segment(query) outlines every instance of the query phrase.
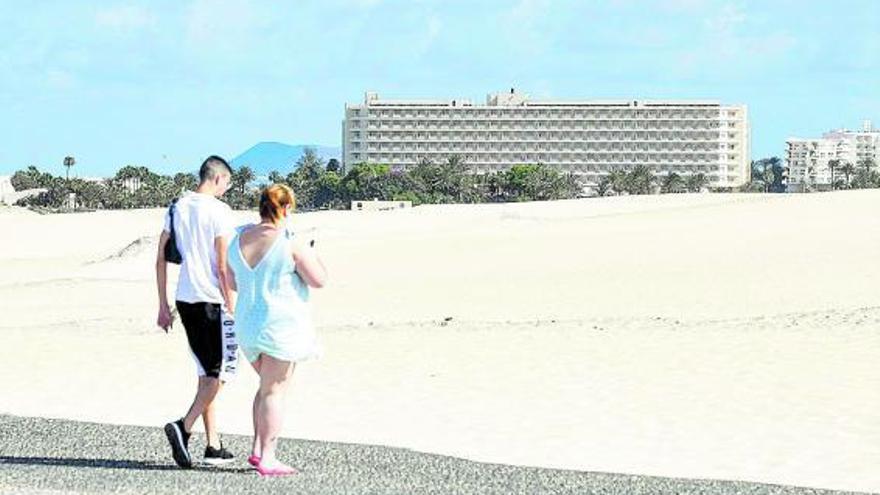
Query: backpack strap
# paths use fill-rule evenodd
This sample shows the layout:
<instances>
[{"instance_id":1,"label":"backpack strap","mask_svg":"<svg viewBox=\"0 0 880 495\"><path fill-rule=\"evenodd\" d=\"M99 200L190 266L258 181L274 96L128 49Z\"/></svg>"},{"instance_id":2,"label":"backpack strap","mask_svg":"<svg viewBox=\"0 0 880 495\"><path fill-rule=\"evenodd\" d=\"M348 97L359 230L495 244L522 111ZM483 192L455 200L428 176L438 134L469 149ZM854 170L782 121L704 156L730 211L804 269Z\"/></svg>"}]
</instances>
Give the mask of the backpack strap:
<instances>
[{"instance_id":1,"label":"backpack strap","mask_svg":"<svg viewBox=\"0 0 880 495\"><path fill-rule=\"evenodd\" d=\"M174 208L179 198L174 198L169 205L168 209L169 211L169 216L170 236L173 237L174 235Z\"/></svg>"},{"instance_id":2,"label":"backpack strap","mask_svg":"<svg viewBox=\"0 0 880 495\"><path fill-rule=\"evenodd\" d=\"M182 256L177 245L174 224L174 207L177 201L176 197L169 206L169 238L167 243L165 244L164 251L166 261L177 264L182 263Z\"/></svg>"}]
</instances>

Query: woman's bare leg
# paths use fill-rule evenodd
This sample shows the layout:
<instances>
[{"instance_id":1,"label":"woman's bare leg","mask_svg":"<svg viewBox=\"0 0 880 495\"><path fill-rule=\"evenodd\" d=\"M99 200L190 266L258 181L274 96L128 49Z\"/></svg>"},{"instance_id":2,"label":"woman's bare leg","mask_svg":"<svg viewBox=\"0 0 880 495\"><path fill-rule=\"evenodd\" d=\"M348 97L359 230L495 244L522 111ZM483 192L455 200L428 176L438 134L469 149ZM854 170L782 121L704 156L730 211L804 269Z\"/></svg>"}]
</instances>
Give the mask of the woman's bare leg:
<instances>
[{"instance_id":1,"label":"woman's bare leg","mask_svg":"<svg viewBox=\"0 0 880 495\"><path fill-rule=\"evenodd\" d=\"M254 432L251 455L258 457L258 458L262 456L262 450L258 435L259 409L258 407L260 394L259 387L253 400L252 411L253 432ZM262 354L255 361L251 363L252 366L259 376L261 369Z\"/></svg>"},{"instance_id":2,"label":"woman's bare leg","mask_svg":"<svg viewBox=\"0 0 880 495\"><path fill-rule=\"evenodd\" d=\"M261 448L261 464L264 468L273 469L287 467L278 461L275 455L277 440L282 427L285 395L294 367L294 363L273 358L263 354L260 372L260 389L258 393L257 408L259 414L257 423L259 447Z\"/></svg>"}]
</instances>

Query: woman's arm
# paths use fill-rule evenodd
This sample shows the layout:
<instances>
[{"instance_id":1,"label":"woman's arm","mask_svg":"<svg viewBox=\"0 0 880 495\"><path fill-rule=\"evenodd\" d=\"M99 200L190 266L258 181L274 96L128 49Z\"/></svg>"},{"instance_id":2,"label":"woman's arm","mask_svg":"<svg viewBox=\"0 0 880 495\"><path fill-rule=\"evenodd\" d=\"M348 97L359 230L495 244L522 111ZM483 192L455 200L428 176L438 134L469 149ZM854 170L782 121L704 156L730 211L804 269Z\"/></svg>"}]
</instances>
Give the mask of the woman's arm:
<instances>
[{"instance_id":1,"label":"woman's arm","mask_svg":"<svg viewBox=\"0 0 880 495\"><path fill-rule=\"evenodd\" d=\"M324 287L327 279L327 271L322 261L313 247L304 245L296 240L293 240L291 249L296 271L309 287L318 288Z\"/></svg>"},{"instance_id":2,"label":"woman's arm","mask_svg":"<svg viewBox=\"0 0 880 495\"><path fill-rule=\"evenodd\" d=\"M226 276L227 282L232 291L237 291L237 284L235 278L235 274L231 266L227 263L226 272Z\"/></svg>"}]
</instances>

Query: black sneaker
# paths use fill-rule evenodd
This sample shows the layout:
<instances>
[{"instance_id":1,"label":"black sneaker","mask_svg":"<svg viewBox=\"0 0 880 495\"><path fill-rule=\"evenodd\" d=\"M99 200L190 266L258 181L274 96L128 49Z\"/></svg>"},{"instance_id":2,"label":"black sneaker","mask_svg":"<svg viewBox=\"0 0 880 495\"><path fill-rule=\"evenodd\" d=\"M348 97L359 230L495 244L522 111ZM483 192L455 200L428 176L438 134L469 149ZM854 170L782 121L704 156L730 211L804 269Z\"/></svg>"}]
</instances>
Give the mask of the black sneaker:
<instances>
[{"instance_id":1,"label":"black sneaker","mask_svg":"<svg viewBox=\"0 0 880 495\"><path fill-rule=\"evenodd\" d=\"M172 450L172 455L174 460L179 467L187 469L192 467L192 460L188 448L188 443L190 436L185 430L182 418L181 420L166 424L164 428L167 437Z\"/></svg>"},{"instance_id":2,"label":"black sneaker","mask_svg":"<svg viewBox=\"0 0 880 495\"><path fill-rule=\"evenodd\" d=\"M233 461L234 457L228 450L224 448L221 441L220 449L218 449L211 446L207 446L204 453L204 462L211 465L221 465L229 463Z\"/></svg>"}]
</instances>

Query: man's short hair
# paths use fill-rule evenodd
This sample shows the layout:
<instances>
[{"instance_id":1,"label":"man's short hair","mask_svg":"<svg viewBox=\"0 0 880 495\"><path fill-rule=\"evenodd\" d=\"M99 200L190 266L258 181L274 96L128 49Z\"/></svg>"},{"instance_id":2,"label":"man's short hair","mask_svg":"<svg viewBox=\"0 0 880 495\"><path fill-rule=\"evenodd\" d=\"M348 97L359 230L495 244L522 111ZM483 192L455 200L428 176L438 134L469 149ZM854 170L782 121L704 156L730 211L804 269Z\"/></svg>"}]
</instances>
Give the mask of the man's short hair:
<instances>
[{"instance_id":1,"label":"man's short hair","mask_svg":"<svg viewBox=\"0 0 880 495\"><path fill-rule=\"evenodd\" d=\"M221 157L216 155L212 155L205 159L200 168L199 173L200 181L204 183L205 182L213 179L221 173L225 172L232 175L233 171L231 167L226 160Z\"/></svg>"}]
</instances>

